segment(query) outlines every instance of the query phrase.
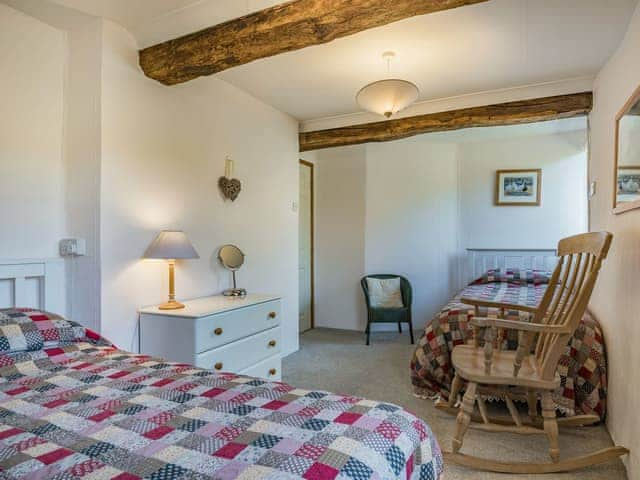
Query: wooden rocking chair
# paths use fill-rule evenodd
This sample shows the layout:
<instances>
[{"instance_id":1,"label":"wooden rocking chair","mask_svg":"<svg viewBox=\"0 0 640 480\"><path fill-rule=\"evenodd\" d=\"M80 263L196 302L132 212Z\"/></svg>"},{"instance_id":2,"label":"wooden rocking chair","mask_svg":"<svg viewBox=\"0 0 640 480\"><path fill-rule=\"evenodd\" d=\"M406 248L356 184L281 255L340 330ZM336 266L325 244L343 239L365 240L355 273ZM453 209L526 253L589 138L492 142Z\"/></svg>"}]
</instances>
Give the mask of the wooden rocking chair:
<instances>
[{"instance_id":1,"label":"wooden rocking chair","mask_svg":"<svg viewBox=\"0 0 640 480\"><path fill-rule=\"evenodd\" d=\"M452 452L445 452L445 458L449 461L476 469L506 473L552 473L572 470L607 461L628 453L627 449L615 446L582 456L561 460L558 442L558 426L576 426L596 423L600 418L596 415L586 415L557 419L551 392L560 385L560 379L556 371L559 359L585 312L603 260L607 254L613 237L608 231L578 235L560 240L558 247L559 262L553 273L544 296L537 308L463 298L463 303L475 306L477 316L479 306L499 308L501 312L508 310L527 311L533 315L532 323L496 318L472 317L471 324L474 330L474 344L455 346L452 355L452 361L456 371L448 404L440 403L438 407L457 414L457 429L452 444ZM489 432L503 432L527 434L542 434L548 437L551 463L509 463L480 458L460 453L465 433L469 427ZM483 395L503 397L511 417L492 418L488 416ZM518 330L518 348L514 351L504 351L500 348L505 330ZM521 418L512 400L518 395L527 399L529 419ZM467 386L459 411L453 407L464 380ZM484 347L480 349L479 342L481 328L485 333ZM542 419L538 417L537 405L538 397L541 401ZM474 412L477 403L479 415ZM493 342L498 339L496 350ZM531 349L536 338L535 349Z\"/></svg>"}]
</instances>

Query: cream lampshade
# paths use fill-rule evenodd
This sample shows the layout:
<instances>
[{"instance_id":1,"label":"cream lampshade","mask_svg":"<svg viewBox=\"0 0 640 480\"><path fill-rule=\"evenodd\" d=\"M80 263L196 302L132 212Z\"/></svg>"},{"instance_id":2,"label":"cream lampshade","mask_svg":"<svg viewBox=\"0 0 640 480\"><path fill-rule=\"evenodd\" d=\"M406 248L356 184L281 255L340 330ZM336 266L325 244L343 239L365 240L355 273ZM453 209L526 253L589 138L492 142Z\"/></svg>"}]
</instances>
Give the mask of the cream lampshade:
<instances>
[{"instance_id":1,"label":"cream lampshade","mask_svg":"<svg viewBox=\"0 0 640 480\"><path fill-rule=\"evenodd\" d=\"M175 264L175 260L180 259L196 259L200 257L183 231L172 231L166 230L160 232L147 249L143 257L147 259L164 259L168 261L169 269L169 301L159 306L159 309L167 310L184 308L183 304L175 300L175 282L174 278Z\"/></svg>"}]
</instances>

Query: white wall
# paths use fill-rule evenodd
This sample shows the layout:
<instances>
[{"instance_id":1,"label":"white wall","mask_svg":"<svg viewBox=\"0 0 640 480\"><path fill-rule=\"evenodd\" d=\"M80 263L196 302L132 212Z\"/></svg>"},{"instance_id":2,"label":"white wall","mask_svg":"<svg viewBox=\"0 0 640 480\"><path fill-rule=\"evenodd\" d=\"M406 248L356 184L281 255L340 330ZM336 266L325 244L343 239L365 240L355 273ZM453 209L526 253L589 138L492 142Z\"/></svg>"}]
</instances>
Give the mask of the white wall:
<instances>
[{"instance_id":1,"label":"white wall","mask_svg":"<svg viewBox=\"0 0 640 480\"><path fill-rule=\"evenodd\" d=\"M408 277L414 288L414 322L418 329L432 317L461 285L461 270L465 248L554 248L560 238L587 230L587 216L585 130L585 119L509 127L497 127L417 136L400 141L317 151L315 159L318 179L316 209L316 326L363 330L366 324L364 304L358 281L364 273L398 273ZM493 205L496 169L543 168L542 207L497 207Z\"/></svg>"},{"instance_id":2,"label":"white wall","mask_svg":"<svg viewBox=\"0 0 640 480\"><path fill-rule=\"evenodd\" d=\"M101 81L102 59L102 21L88 18L85 22L76 22L67 32L69 57L67 70L65 147L66 167L66 211L67 235L86 239L86 256L67 259L68 304L68 316L95 330L100 331L100 263L99 234L100 199Z\"/></svg>"},{"instance_id":3,"label":"white wall","mask_svg":"<svg viewBox=\"0 0 640 480\"><path fill-rule=\"evenodd\" d=\"M412 284L414 296L413 313L416 329L420 327L440 309L444 300L454 292L457 284L457 252L458 236L457 213L458 203L456 146L451 144L432 143L425 136L387 143L367 145L365 264L366 273L396 273L407 277ZM360 317L360 327L364 326L365 317Z\"/></svg>"},{"instance_id":4,"label":"white wall","mask_svg":"<svg viewBox=\"0 0 640 480\"><path fill-rule=\"evenodd\" d=\"M504 132L501 138L460 143L458 155L460 168L462 248L555 248L559 239L573 234L585 232L587 228L587 187L586 130L528 136L517 136L523 127L496 127ZM524 169L542 168L541 206L494 206L496 169Z\"/></svg>"},{"instance_id":5,"label":"white wall","mask_svg":"<svg viewBox=\"0 0 640 480\"><path fill-rule=\"evenodd\" d=\"M634 210L616 216L612 213L615 137L615 116L635 90L640 86L640 57L637 52L640 41L640 7L637 7L624 40L618 50L597 77L594 92L594 107L590 116L591 142L590 175L597 182L598 192L591 201L590 216L592 230L609 230L614 236L610 254L604 264L590 306L603 326L608 355L608 411L607 424L614 441L631 449L630 455L623 459L627 466L629 478L640 478L640 452L638 440L640 429L640 378L636 369L640 361L640 323L637 318L640 307L640 247L640 210Z\"/></svg>"},{"instance_id":6,"label":"white wall","mask_svg":"<svg viewBox=\"0 0 640 480\"><path fill-rule=\"evenodd\" d=\"M202 259L178 263L176 277L178 298L187 298L217 293L230 284L230 273L217 266L216 249L224 243L236 243L246 252L246 264L238 273L239 284L250 291L283 294L284 353L295 351L298 345L297 215L291 207L298 196L298 153L296 121L224 82L208 78L173 87L165 87L143 76L137 65L137 47L131 35L115 24L106 21L103 30L101 220L102 293L102 332L122 348L135 348L134 335L137 307L164 301L167 290L167 266L160 262L141 261L140 256L159 230L170 228L185 229ZM217 190L217 179L223 173L226 154L235 160L235 175L243 182L243 191L234 203L224 201Z\"/></svg>"},{"instance_id":7,"label":"white wall","mask_svg":"<svg viewBox=\"0 0 640 480\"><path fill-rule=\"evenodd\" d=\"M93 329L99 330L99 251L98 247L100 120L101 21L76 13L67 18L65 9L48 9L34 2L20 5L28 8L26 14L0 4L0 52L2 103L3 113L0 128L0 175L8 179L0 194L0 219L4 225L13 225L0 231L0 257L26 258L58 257L58 240L69 235L87 239L87 256L66 262L66 310L57 312L68 315Z\"/></svg>"},{"instance_id":8,"label":"white wall","mask_svg":"<svg viewBox=\"0 0 640 480\"><path fill-rule=\"evenodd\" d=\"M65 233L65 176L63 146L65 65L67 61L65 33L0 3L0 176L3 180L0 195L0 258L57 257L58 241Z\"/></svg>"},{"instance_id":9,"label":"white wall","mask_svg":"<svg viewBox=\"0 0 640 480\"><path fill-rule=\"evenodd\" d=\"M442 299L452 292L456 270L452 269L457 245L456 221L457 201L457 168L455 146L431 143L423 137L391 142L317 151L316 242L316 326L357 330L363 330L366 324L366 311L359 281L363 275L371 273L396 273L408 276L414 287L414 317L418 326L441 305Z\"/></svg>"},{"instance_id":10,"label":"white wall","mask_svg":"<svg viewBox=\"0 0 640 480\"><path fill-rule=\"evenodd\" d=\"M365 196L366 168L366 146L356 146L318 151L315 165L316 185L315 222L315 327L324 327L354 329L361 329L366 314L362 300L359 280L365 271Z\"/></svg>"},{"instance_id":11,"label":"white wall","mask_svg":"<svg viewBox=\"0 0 640 480\"><path fill-rule=\"evenodd\" d=\"M76 320L102 332L123 348L135 349L136 308L165 300L167 288L166 265L139 260L146 247L160 229L181 227L188 232L203 258L178 265L178 294L182 299L219 292L230 284L230 274L218 266L215 252L222 243L235 242L247 253L247 264L238 274L240 283L249 290L283 295L284 352L297 350L297 214L291 204L298 199L297 121L222 81L209 78L170 88L144 77L137 64L137 46L129 33L118 25L35 0L23 6L32 17L0 4L0 89L3 93L0 132L0 175L7 180L0 194L0 222L11 227L0 229L0 257L57 257L59 239L70 235L87 239L87 256L67 261L68 311ZM243 192L235 203L225 202L217 190L217 178L223 173L225 155L231 155L236 161L235 174L243 181Z\"/></svg>"}]
</instances>

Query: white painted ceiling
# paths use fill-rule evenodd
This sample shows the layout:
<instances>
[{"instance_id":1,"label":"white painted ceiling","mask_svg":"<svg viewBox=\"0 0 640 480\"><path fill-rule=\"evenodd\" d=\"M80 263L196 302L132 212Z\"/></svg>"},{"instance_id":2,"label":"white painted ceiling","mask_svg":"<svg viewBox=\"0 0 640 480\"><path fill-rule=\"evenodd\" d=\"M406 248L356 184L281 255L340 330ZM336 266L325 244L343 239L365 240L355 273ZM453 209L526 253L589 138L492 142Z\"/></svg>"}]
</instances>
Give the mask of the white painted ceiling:
<instances>
[{"instance_id":1,"label":"white painted ceiling","mask_svg":"<svg viewBox=\"0 0 640 480\"><path fill-rule=\"evenodd\" d=\"M412 81L420 88L422 101L580 77L593 77L615 50L624 34L638 0L492 0L486 3L408 19L321 45L260 60L222 72L216 75L300 120L306 120L356 112L355 94L365 84L387 77L386 66L380 57L384 51L393 50L397 54L390 75ZM120 22L135 35L141 47L179 36L281 2L267 0L52 0L60 4Z\"/></svg>"},{"instance_id":2,"label":"white painted ceiling","mask_svg":"<svg viewBox=\"0 0 640 480\"><path fill-rule=\"evenodd\" d=\"M48 0L54 3L80 11L90 15L107 18L120 24L128 29L136 37L141 48L197 31L213 25L257 11L279 3L285 3L281 0Z\"/></svg>"}]
</instances>

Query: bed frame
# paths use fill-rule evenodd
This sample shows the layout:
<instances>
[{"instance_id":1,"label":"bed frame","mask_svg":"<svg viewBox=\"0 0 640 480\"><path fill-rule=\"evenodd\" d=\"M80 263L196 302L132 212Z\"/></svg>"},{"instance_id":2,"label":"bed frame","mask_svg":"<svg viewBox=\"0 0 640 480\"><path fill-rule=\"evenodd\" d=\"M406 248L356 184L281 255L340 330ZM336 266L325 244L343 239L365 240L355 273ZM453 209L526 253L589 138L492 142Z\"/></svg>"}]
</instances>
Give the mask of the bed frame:
<instances>
[{"instance_id":1,"label":"bed frame","mask_svg":"<svg viewBox=\"0 0 640 480\"><path fill-rule=\"evenodd\" d=\"M500 249L468 248L466 267L464 274L465 285L478 278L489 269L498 268L502 269L509 268L534 269L552 271L555 267L557 262L556 249Z\"/></svg>"},{"instance_id":2,"label":"bed frame","mask_svg":"<svg viewBox=\"0 0 640 480\"><path fill-rule=\"evenodd\" d=\"M64 259L60 258L44 259L0 260L0 308L26 307L44 310L66 315L66 301L65 288L66 280Z\"/></svg>"}]
</instances>

